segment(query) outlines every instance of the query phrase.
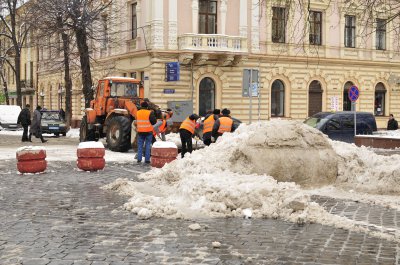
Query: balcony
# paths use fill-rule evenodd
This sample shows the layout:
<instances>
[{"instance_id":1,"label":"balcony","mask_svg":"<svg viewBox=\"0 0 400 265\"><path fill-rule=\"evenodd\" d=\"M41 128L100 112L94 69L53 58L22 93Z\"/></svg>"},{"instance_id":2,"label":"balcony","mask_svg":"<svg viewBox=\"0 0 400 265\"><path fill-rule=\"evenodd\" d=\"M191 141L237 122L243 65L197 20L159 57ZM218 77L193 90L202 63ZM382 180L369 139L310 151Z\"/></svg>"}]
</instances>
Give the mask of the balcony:
<instances>
[{"instance_id":1,"label":"balcony","mask_svg":"<svg viewBox=\"0 0 400 265\"><path fill-rule=\"evenodd\" d=\"M215 34L184 34L178 37L179 50L186 51L192 51L215 52L222 52L243 53L247 53L247 38L236 36L231 36Z\"/></svg>"}]
</instances>

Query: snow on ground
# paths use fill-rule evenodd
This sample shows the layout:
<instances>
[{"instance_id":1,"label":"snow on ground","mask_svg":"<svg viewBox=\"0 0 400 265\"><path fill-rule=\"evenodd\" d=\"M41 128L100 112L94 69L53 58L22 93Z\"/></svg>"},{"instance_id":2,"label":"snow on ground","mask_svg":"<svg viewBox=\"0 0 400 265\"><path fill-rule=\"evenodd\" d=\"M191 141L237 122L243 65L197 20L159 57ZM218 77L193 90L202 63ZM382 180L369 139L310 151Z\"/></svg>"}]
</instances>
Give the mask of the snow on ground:
<instances>
[{"instance_id":1,"label":"snow on ground","mask_svg":"<svg viewBox=\"0 0 400 265\"><path fill-rule=\"evenodd\" d=\"M152 216L170 218L229 217L243 216L243 210L249 209L254 217L279 218L297 223L314 222L367 233L373 236L400 242L400 230L393 233L390 229L352 220L329 213L321 206L310 200L310 195L321 194L333 197L337 190L353 188L357 192L343 191L342 196L356 200L360 197L364 202L398 207L399 196L390 196L366 195L360 192L390 194L399 191L397 187L400 156L385 157L377 155L366 148L359 148L353 145L331 141L319 132L301 123L292 121L276 120L248 125L242 124L235 133L223 135L217 143L188 155L183 159L179 159L159 169L155 169L140 175L142 182L136 182L125 179L119 179L104 187L131 196L130 200L124 205L125 209L138 214L139 218L146 219ZM304 187L322 186L314 177L308 177L317 172L325 184L330 184L331 190L324 187L316 189L304 189ZM328 175L336 171L337 178L332 180ZM277 182L276 178L288 177L286 181ZM299 182L302 186L288 180ZM370 227L378 228L378 232Z\"/></svg>"},{"instance_id":2,"label":"snow on ground","mask_svg":"<svg viewBox=\"0 0 400 265\"><path fill-rule=\"evenodd\" d=\"M21 136L22 138L23 131L24 130L20 129L15 131L9 130L0 130L0 135L6 135ZM79 128L71 128L67 133L66 137L73 138L79 138ZM43 136L55 136L52 134L43 134ZM64 136L59 136L62 137Z\"/></svg>"}]
</instances>

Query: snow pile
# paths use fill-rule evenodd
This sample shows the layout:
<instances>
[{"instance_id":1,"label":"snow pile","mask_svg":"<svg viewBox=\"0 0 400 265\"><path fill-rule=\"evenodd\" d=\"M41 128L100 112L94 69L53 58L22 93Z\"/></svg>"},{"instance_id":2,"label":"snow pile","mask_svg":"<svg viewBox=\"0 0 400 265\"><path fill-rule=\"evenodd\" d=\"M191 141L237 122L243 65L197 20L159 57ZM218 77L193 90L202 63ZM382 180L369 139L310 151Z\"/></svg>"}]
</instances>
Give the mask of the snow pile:
<instances>
[{"instance_id":1,"label":"snow pile","mask_svg":"<svg viewBox=\"0 0 400 265\"><path fill-rule=\"evenodd\" d=\"M166 141L173 142L179 148L181 148L181 141L179 133L168 133L170 134L166 134ZM192 145L194 149L201 148L205 146L201 139L197 140L194 138L192 138ZM160 139L157 139L157 141L160 141Z\"/></svg>"},{"instance_id":2,"label":"snow pile","mask_svg":"<svg viewBox=\"0 0 400 265\"><path fill-rule=\"evenodd\" d=\"M338 177L336 183L337 186L360 191L378 194L394 194L400 192L400 155L384 156L376 154L372 151L365 147L358 147L353 144L349 144L342 142L332 141L332 145L338 155L339 160L338 167Z\"/></svg>"},{"instance_id":3,"label":"snow pile","mask_svg":"<svg viewBox=\"0 0 400 265\"><path fill-rule=\"evenodd\" d=\"M258 123L250 125L241 125L235 133L223 135L217 143L188 155L183 159L174 161L160 169L154 169L139 176L146 181L138 183L120 179L109 185L105 188L116 190L120 190L133 197L124 207L138 214L140 218L149 218L149 210L153 216L176 218L188 218L205 215L214 217L233 216L242 216L243 209L251 209L253 216L260 217L283 218L289 220L297 220L304 210L309 208L309 197L303 194L299 186L291 182L277 182L281 180L296 180L305 185L309 185L334 182L337 173L336 156L326 137L319 132L299 122L287 121L274 121L266 123ZM140 215L141 209L147 209L145 217ZM307 168L304 163L314 165ZM323 211L318 207L314 207L319 211Z\"/></svg>"},{"instance_id":4,"label":"snow pile","mask_svg":"<svg viewBox=\"0 0 400 265\"><path fill-rule=\"evenodd\" d=\"M124 208L138 215L142 220L154 217L196 219L194 218L207 217L278 218L301 224L311 222L366 233L372 236L393 241L400 242L400 232L392 229L354 220L327 212L323 207L309 199L313 192L301 187L331 183L341 187L350 187L373 192L388 190L392 192L398 191L396 183L399 156L387 157L379 156L366 149L343 143L330 141L318 131L299 122L276 120L270 122L247 125L242 124L235 133L225 135L212 145L173 162L160 169L154 169L139 176L143 181L136 182L125 179L118 179L103 188L117 191L132 198L124 204Z\"/></svg>"}]
</instances>

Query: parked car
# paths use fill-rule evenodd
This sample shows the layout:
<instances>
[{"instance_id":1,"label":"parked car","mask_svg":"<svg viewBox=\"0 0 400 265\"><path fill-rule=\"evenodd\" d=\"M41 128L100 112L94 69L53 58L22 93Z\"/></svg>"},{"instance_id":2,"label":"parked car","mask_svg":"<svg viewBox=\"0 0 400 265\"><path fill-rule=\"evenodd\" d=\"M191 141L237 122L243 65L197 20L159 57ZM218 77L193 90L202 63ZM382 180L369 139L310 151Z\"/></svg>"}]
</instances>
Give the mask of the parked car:
<instances>
[{"instance_id":1,"label":"parked car","mask_svg":"<svg viewBox=\"0 0 400 265\"><path fill-rule=\"evenodd\" d=\"M20 106L12 105L0 105L0 130L4 129L11 130L17 130L23 127L17 124L18 117L20 112L21 112L21 108Z\"/></svg>"},{"instance_id":2,"label":"parked car","mask_svg":"<svg viewBox=\"0 0 400 265\"><path fill-rule=\"evenodd\" d=\"M45 110L47 111L41 111L42 117L41 121L41 125L42 133L54 134L54 135L58 136L61 134L66 137L66 133L69 131L69 127L66 126L65 122L61 117L59 111L49 111Z\"/></svg>"},{"instance_id":3,"label":"parked car","mask_svg":"<svg viewBox=\"0 0 400 265\"><path fill-rule=\"evenodd\" d=\"M354 112L350 111L342 111L340 112L320 112L305 120L304 123L319 130L325 134L330 138L334 140L342 141L350 143L354 143ZM372 113L364 112L356 112L356 134L359 135L373 134L374 131L377 131L377 127L375 117Z\"/></svg>"}]
</instances>

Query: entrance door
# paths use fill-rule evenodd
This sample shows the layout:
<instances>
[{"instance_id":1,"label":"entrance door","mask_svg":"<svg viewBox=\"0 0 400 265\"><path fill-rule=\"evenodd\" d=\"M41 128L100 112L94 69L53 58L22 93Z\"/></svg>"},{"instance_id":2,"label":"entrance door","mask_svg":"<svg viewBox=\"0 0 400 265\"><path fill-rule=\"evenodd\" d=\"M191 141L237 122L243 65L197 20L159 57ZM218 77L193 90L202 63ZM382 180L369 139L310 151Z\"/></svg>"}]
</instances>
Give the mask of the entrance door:
<instances>
[{"instance_id":1,"label":"entrance door","mask_svg":"<svg viewBox=\"0 0 400 265\"><path fill-rule=\"evenodd\" d=\"M323 93L320 82L316 80L315 80L313 81L312 81L309 87L309 109L308 113L309 117L310 117L315 114L322 111L322 93Z\"/></svg>"},{"instance_id":2,"label":"entrance door","mask_svg":"<svg viewBox=\"0 0 400 265\"><path fill-rule=\"evenodd\" d=\"M200 82L199 95L199 115L201 116L205 116L208 111L210 111L214 110L215 106L215 85L214 81L210 78L206 77Z\"/></svg>"}]
</instances>

